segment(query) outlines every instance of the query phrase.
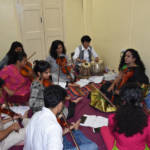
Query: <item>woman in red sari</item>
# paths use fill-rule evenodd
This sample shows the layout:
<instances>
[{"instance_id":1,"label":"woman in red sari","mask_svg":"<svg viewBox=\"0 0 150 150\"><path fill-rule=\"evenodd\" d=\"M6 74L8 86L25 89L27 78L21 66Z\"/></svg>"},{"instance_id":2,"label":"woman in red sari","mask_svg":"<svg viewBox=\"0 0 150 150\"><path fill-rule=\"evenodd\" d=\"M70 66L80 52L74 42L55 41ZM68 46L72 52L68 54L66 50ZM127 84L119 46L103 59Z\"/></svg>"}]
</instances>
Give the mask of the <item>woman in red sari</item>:
<instances>
[{"instance_id":1,"label":"woman in red sari","mask_svg":"<svg viewBox=\"0 0 150 150\"><path fill-rule=\"evenodd\" d=\"M27 57L25 53L26 52L16 52L14 55L13 64L9 65L1 70L0 73L0 78L2 78L4 80L5 84L3 87L3 97L4 98L0 99L0 103L4 103L4 100L7 100L9 102L22 104L26 104L29 98L30 90L31 81L26 77L22 76L22 74L20 72L21 68L24 67L27 61Z\"/></svg>"}]
</instances>

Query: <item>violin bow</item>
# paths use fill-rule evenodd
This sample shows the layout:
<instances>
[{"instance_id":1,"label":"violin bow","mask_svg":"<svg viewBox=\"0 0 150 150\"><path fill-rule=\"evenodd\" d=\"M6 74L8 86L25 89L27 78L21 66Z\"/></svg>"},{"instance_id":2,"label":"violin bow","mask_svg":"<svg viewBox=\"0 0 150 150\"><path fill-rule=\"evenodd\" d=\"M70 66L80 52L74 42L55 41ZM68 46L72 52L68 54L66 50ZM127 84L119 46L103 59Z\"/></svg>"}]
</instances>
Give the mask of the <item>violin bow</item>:
<instances>
[{"instance_id":1,"label":"violin bow","mask_svg":"<svg viewBox=\"0 0 150 150\"><path fill-rule=\"evenodd\" d=\"M60 65L57 66L59 66L58 73L58 85L59 85L60 73Z\"/></svg>"},{"instance_id":2,"label":"violin bow","mask_svg":"<svg viewBox=\"0 0 150 150\"><path fill-rule=\"evenodd\" d=\"M66 123L67 127L69 130L69 132L72 138L77 150L80 150L79 146L76 141L74 136L73 135L72 131L71 130L65 117L63 113L62 112L62 116L64 120Z\"/></svg>"},{"instance_id":3,"label":"violin bow","mask_svg":"<svg viewBox=\"0 0 150 150\"><path fill-rule=\"evenodd\" d=\"M116 107L115 106L104 94L100 89L99 91L102 97L104 97L104 98L112 107Z\"/></svg>"},{"instance_id":4,"label":"violin bow","mask_svg":"<svg viewBox=\"0 0 150 150\"><path fill-rule=\"evenodd\" d=\"M27 59L28 60L32 58L36 53L37 52L33 52Z\"/></svg>"},{"instance_id":5,"label":"violin bow","mask_svg":"<svg viewBox=\"0 0 150 150\"><path fill-rule=\"evenodd\" d=\"M98 90L103 98L113 107L115 107L115 106L105 95L100 89L98 89L92 85L91 85L93 88Z\"/></svg>"}]
</instances>

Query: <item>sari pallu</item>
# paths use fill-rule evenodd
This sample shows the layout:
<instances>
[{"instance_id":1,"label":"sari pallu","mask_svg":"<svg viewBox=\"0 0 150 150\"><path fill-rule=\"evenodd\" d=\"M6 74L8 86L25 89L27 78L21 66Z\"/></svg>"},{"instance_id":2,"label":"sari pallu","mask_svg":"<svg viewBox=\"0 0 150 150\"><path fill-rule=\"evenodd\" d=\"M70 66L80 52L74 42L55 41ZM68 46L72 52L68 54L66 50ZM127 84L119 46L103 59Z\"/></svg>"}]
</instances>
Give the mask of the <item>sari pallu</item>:
<instances>
[{"instance_id":1,"label":"sari pallu","mask_svg":"<svg viewBox=\"0 0 150 150\"><path fill-rule=\"evenodd\" d=\"M31 81L27 78L22 76L18 70L15 65L14 66L13 64L3 68L0 72L0 78L2 78L5 82L5 86L9 89L15 92L13 96L8 96L8 95L4 90L3 92L3 96L0 100L0 103L3 103L5 98L8 102L11 101L13 103L26 103L28 101L30 93L30 89Z\"/></svg>"},{"instance_id":2,"label":"sari pallu","mask_svg":"<svg viewBox=\"0 0 150 150\"><path fill-rule=\"evenodd\" d=\"M92 90L90 94L90 100L91 98L90 105L91 106L101 111L102 112L112 112L116 111L116 107L109 101L110 100L106 98L108 97L105 97L103 93L99 90L95 88L95 89Z\"/></svg>"}]
</instances>

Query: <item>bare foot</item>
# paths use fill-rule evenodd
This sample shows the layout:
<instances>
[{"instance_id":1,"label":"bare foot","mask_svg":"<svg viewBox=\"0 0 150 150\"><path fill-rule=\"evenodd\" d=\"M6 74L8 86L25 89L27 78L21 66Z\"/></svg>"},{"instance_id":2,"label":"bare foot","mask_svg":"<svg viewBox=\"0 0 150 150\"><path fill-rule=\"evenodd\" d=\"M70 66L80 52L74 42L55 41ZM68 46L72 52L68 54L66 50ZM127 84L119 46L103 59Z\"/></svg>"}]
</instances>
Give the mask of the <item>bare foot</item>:
<instances>
[{"instance_id":1,"label":"bare foot","mask_svg":"<svg viewBox=\"0 0 150 150\"><path fill-rule=\"evenodd\" d=\"M75 83L69 83L69 86L75 87L79 87L81 86Z\"/></svg>"},{"instance_id":2,"label":"bare foot","mask_svg":"<svg viewBox=\"0 0 150 150\"><path fill-rule=\"evenodd\" d=\"M70 100L72 98L70 96L66 96L65 100Z\"/></svg>"},{"instance_id":3,"label":"bare foot","mask_svg":"<svg viewBox=\"0 0 150 150\"><path fill-rule=\"evenodd\" d=\"M75 103L76 103L76 104L82 100L83 98L84 97L80 97L74 100L71 101Z\"/></svg>"},{"instance_id":4,"label":"bare foot","mask_svg":"<svg viewBox=\"0 0 150 150\"><path fill-rule=\"evenodd\" d=\"M7 107L7 105L6 104L2 104L1 107L2 109Z\"/></svg>"}]
</instances>

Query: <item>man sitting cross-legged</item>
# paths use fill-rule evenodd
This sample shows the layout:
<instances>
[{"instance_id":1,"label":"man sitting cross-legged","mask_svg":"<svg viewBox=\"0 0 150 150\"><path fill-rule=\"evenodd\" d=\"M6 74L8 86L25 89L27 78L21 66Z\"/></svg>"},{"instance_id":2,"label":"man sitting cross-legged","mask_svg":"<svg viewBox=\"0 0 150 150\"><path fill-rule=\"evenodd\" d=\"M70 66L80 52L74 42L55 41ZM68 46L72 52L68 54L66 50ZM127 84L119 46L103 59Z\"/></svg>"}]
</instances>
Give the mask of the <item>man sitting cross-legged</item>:
<instances>
[{"instance_id":1,"label":"man sitting cross-legged","mask_svg":"<svg viewBox=\"0 0 150 150\"><path fill-rule=\"evenodd\" d=\"M57 85L52 85L44 90L44 102L45 106L42 109L42 110L34 114L30 122L27 127L26 134L26 136L24 150L68 150L73 150L77 149L66 139L67 138L62 136L67 133L69 131L68 129L64 129L64 133L62 129L62 128L58 122L56 116L58 116L61 112L64 105L64 101L67 94L66 90L61 87ZM80 120L76 121L78 122L72 124L70 128L71 129L75 128L74 129L73 134L80 148L80 150L86 149L91 150L98 150L97 145L90 140L85 137L82 132L78 130L79 124L80 124Z\"/></svg>"}]
</instances>

